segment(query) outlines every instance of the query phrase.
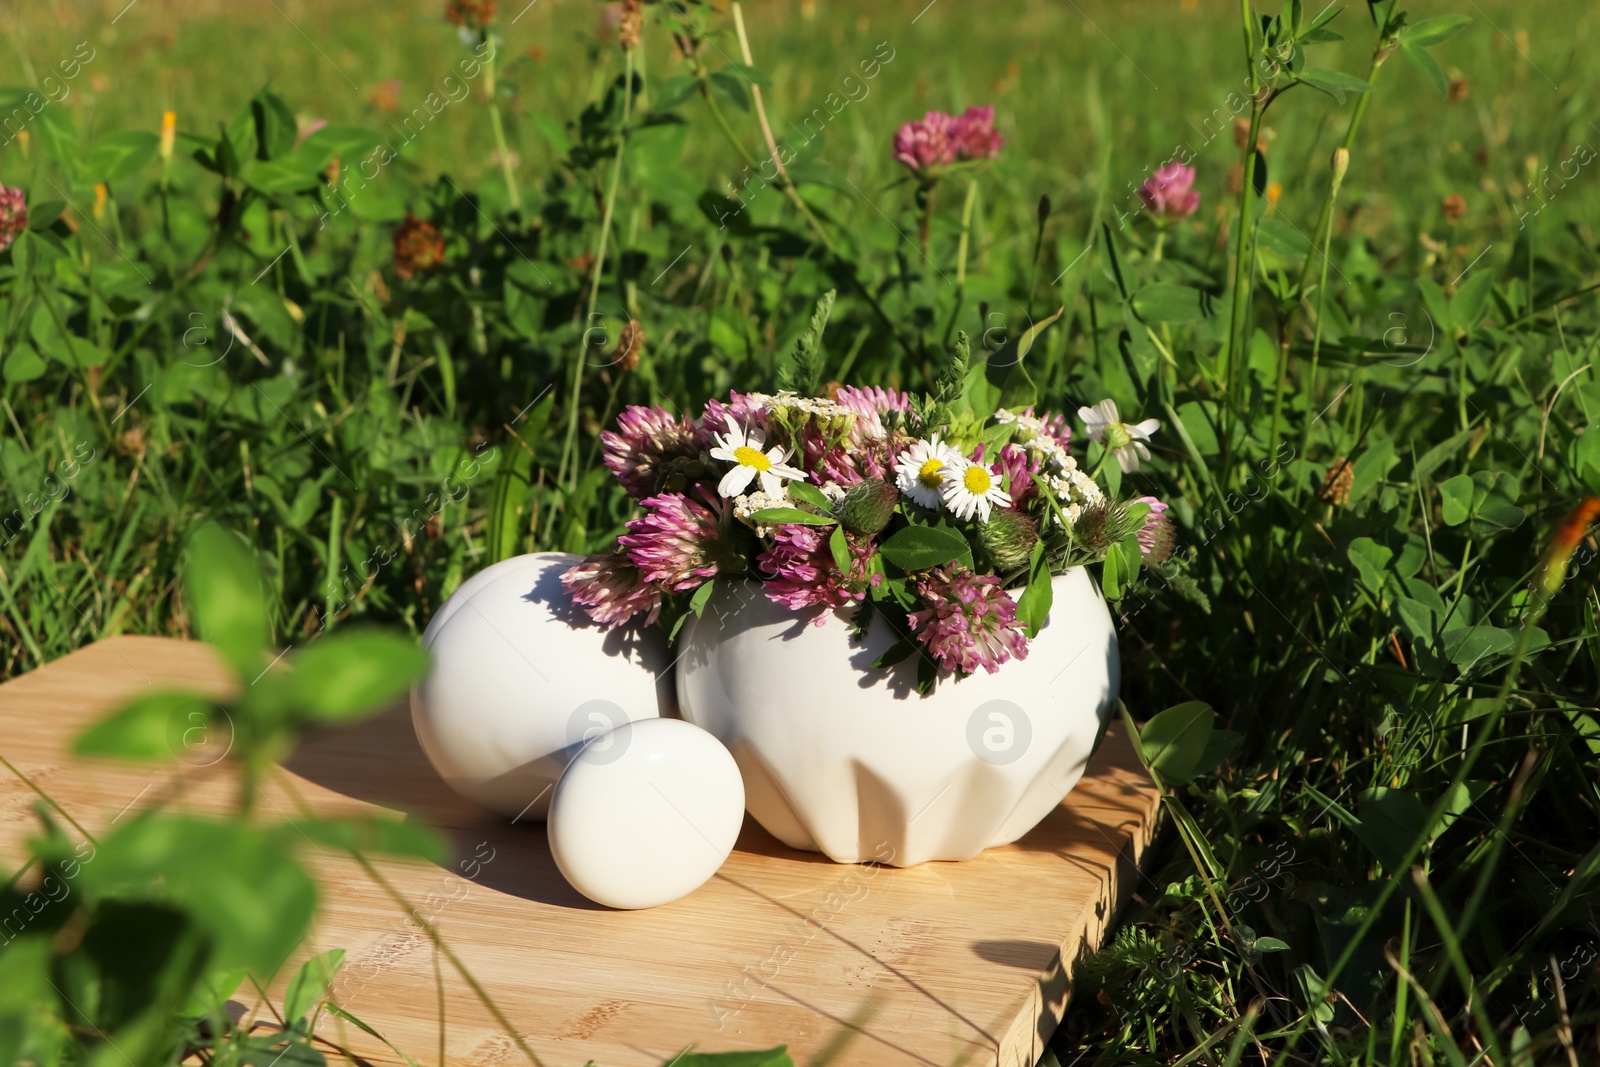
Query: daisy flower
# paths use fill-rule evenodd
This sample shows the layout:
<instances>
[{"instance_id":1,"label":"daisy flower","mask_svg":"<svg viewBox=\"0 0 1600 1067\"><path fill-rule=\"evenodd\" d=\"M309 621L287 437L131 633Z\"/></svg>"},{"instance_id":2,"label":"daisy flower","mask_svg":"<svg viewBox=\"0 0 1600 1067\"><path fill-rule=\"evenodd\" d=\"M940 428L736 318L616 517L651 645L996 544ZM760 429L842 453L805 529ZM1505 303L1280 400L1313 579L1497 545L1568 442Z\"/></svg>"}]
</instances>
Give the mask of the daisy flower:
<instances>
[{"instance_id":1,"label":"daisy flower","mask_svg":"<svg viewBox=\"0 0 1600 1067\"><path fill-rule=\"evenodd\" d=\"M726 418L728 433L715 436L717 445L709 453L713 458L733 463L734 467L724 475L718 485L718 493L724 497L734 497L743 493L753 480L759 479L761 490L772 498L784 494L783 480L808 481L807 473L786 464L789 454L778 446L762 451L766 436L760 428L743 429L730 414Z\"/></svg>"},{"instance_id":2,"label":"daisy flower","mask_svg":"<svg viewBox=\"0 0 1600 1067\"><path fill-rule=\"evenodd\" d=\"M895 462L896 486L916 504L933 509L941 507L945 472L950 466L964 462L959 452L944 442L936 434L930 439L918 439Z\"/></svg>"},{"instance_id":3,"label":"daisy flower","mask_svg":"<svg viewBox=\"0 0 1600 1067\"><path fill-rule=\"evenodd\" d=\"M1131 425L1122 423L1114 400L1107 398L1092 407L1080 407L1078 414L1085 424L1086 431L1092 439L1102 442L1109 453L1115 457L1123 474L1138 470L1140 460L1149 460L1150 453L1145 443L1160 426L1159 420L1150 419Z\"/></svg>"},{"instance_id":4,"label":"daisy flower","mask_svg":"<svg viewBox=\"0 0 1600 1067\"><path fill-rule=\"evenodd\" d=\"M941 492L944 502L960 519L971 520L975 515L980 522L988 522L992 507L1007 507L1012 503L1011 496L1002 488L1002 472L997 468L962 459L946 468Z\"/></svg>"}]
</instances>

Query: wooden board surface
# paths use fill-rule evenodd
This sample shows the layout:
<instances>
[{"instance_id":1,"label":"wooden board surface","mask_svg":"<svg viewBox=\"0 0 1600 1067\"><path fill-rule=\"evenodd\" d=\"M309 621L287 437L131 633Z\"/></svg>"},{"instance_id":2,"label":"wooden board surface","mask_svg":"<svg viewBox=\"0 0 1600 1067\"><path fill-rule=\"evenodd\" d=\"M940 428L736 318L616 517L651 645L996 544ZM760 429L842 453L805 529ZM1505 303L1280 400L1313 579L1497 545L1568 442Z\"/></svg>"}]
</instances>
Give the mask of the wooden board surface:
<instances>
[{"instance_id":1,"label":"wooden board surface","mask_svg":"<svg viewBox=\"0 0 1600 1067\"><path fill-rule=\"evenodd\" d=\"M568 888L551 861L542 824L509 825L459 799L435 776L415 742L407 709L396 708L354 727L307 737L286 764L296 790L319 814L408 813L442 830L457 852L449 868L397 862L378 864L419 912L432 921L548 1067L657 1067L691 1045L704 1052L788 1045L796 1064L1033 1066L1062 1015L1074 964L1097 950L1153 831L1158 799L1120 728L1113 727L1081 783L1059 808L1023 840L961 863L932 863L909 869L845 866L782 846L748 819L736 850L719 875L686 899L646 912L614 912L592 904ZM227 679L205 646L161 638L117 636L0 686L0 753L93 833L157 801L200 811L226 811L237 792L224 766L137 767L75 760L66 753L76 732L127 696L173 682L221 694ZM434 1063L440 1035L434 948L419 926L349 860L308 845L306 859L326 889L310 949L345 948L348 955L333 996L418 1061ZM460 977L443 964L447 1061L484 1065L527 1062ZM14 870L35 823L32 787L0 768L0 862ZM397 1063L394 1052L352 1027L318 1030L375 1063ZM281 784L268 784L258 808L263 816L288 818L295 806ZM196 738L196 753L220 753L226 737Z\"/></svg>"}]
</instances>

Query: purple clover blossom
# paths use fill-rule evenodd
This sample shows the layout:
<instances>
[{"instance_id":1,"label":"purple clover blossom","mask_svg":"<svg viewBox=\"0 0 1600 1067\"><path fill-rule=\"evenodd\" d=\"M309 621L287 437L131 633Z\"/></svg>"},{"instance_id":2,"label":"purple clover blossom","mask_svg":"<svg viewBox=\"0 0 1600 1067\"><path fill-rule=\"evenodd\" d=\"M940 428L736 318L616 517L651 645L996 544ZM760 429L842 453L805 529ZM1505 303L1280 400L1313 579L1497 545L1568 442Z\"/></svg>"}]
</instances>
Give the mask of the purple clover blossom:
<instances>
[{"instance_id":1,"label":"purple clover blossom","mask_svg":"<svg viewBox=\"0 0 1600 1067\"><path fill-rule=\"evenodd\" d=\"M619 537L618 541L643 580L675 592L697 587L716 573L721 521L719 513L679 493L663 493L642 501L646 514L627 523L628 533Z\"/></svg>"},{"instance_id":2,"label":"purple clover blossom","mask_svg":"<svg viewBox=\"0 0 1600 1067\"><path fill-rule=\"evenodd\" d=\"M0 184L0 252L9 247L26 228L28 217L25 194L19 189L9 189Z\"/></svg>"},{"instance_id":3,"label":"purple clover blossom","mask_svg":"<svg viewBox=\"0 0 1600 1067\"><path fill-rule=\"evenodd\" d=\"M594 621L607 628L620 625L640 614L647 614L643 624L650 625L656 621L662 606L661 589L641 580L638 570L625 554L613 552L589 557L565 572L561 578L562 585L573 602L584 610Z\"/></svg>"},{"instance_id":4,"label":"purple clover blossom","mask_svg":"<svg viewBox=\"0 0 1600 1067\"><path fill-rule=\"evenodd\" d=\"M1004 479L1014 507L1035 493L1034 475L1038 474L1042 468L1042 458L1039 454L1030 452L1013 444L1006 444L999 451L996 467ZM979 454L974 457L975 462L982 462L981 454L983 446L979 445Z\"/></svg>"},{"instance_id":5,"label":"purple clover blossom","mask_svg":"<svg viewBox=\"0 0 1600 1067\"><path fill-rule=\"evenodd\" d=\"M816 607L837 608L861 601L865 594L867 562L874 550L869 543L849 544L852 560L851 573L847 575L839 570L827 545L832 531L825 527L786 523L774 529L772 547L757 557L760 569L774 576L764 581L764 590L769 599L793 611ZM826 612L818 614L813 624L822 625L828 617Z\"/></svg>"},{"instance_id":6,"label":"purple clover blossom","mask_svg":"<svg viewBox=\"0 0 1600 1067\"><path fill-rule=\"evenodd\" d=\"M957 146L957 160L993 159L997 157L1004 141L994 126L995 111L992 105L970 107L960 116L954 119L952 125Z\"/></svg>"},{"instance_id":7,"label":"purple clover blossom","mask_svg":"<svg viewBox=\"0 0 1600 1067\"><path fill-rule=\"evenodd\" d=\"M1134 502L1147 504L1150 509L1137 536L1143 555L1155 563L1162 562L1170 556L1175 543L1176 533L1171 518L1166 514L1170 506L1152 495L1135 498Z\"/></svg>"},{"instance_id":8,"label":"purple clover blossom","mask_svg":"<svg viewBox=\"0 0 1600 1067\"><path fill-rule=\"evenodd\" d=\"M617 418L617 431L602 431L603 461L634 499L642 500L656 492L662 467L670 460L697 456L702 448L696 428L689 420L677 417L661 407L629 406Z\"/></svg>"},{"instance_id":9,"label":"purple clover blossom","mask_svg":"<svg viewBox=\"0 0 1600 1067\"><path fill-rule=\"evenodd\" d=\"M708 401L703 415L698 424L702 446L708 450L717 444L717 436L728 432L728 416L747 430L758 429L764 434L769 430L769 423L766 397L755 394L744 394L730 391L730 398L727 404L715 399Z\"/></svg>"},{"instance_id":10,"label":"purple clover blossom","mask_svg":"<svg viewBox=\"0 0 1600 1067\"><path fill-rule=\"evenodd\" d=\"M994 108L990 106L970 107L959 116L931 110L922 119L909 121L899 128L894 139L894 158L920 175L934 177L947 166L957 162L996 158L1004 141L994 127Z\"/></svg>"},{"instance_id":11,"label":"purple clover blossom","mask_svg":"<svg viewBox=\"0 0 1600 1067\"><path fill-rule=\"evenodd\" d=\"M910 625L934 660L943 669L972 674L980 667L993 674L1009 659L1025 659L1028 651L1026 638L1016 618L1016 604L1000 587L1000 579L993 575L978 575L959 567L939 568L916 582L917 593L929 607L909 614Z\"/></svg>"},{"instance_id":12,"label":"purple clover blossom","mask_svg":"<svg viewBox=\"0 0 1600 1067\"><path fill-rule=\"evenodd\" d=\"M1192 188L1196 178L1195 168L1174 160L1162 166L1138 189L1138 194L1148 208L1162 221L1176 221L1192 216L1199 207L1200 193Z\"/></svg>"}]
</instances>

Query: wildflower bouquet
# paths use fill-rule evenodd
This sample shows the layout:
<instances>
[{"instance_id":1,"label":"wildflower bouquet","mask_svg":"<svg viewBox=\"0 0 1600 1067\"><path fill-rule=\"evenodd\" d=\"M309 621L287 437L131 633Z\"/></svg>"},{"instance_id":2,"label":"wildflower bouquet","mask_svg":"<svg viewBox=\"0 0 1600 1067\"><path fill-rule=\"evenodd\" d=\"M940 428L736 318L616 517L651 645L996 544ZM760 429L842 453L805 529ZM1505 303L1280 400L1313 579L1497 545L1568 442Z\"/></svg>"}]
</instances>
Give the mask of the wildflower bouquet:
<instances>
[{"instance_id":1,"label":"wildflower bouquet","mask_svg":"<svg viewBox=\"0 0 1600 1067\"><path fill-rule=\"evenodd\" d=\"M1172 530L1165 504L1151 497L1117 501L1121 475L1150 457L1145 442L1159 425L1155 419L1125 425L1110 399L1078 411L1095 448L1090 471L1070 452L1071 431L1062 415L999 408L1000 391L960 357L937 395L919 397L880 387L829 387L828 396L733 394L727 402L711 400L697 419L656 407L629 406L602 439L606 464L643 510L609 553L591 557L565 574L563 582L574 602L605 627L635 619L664 624L674 637L689 614L700 615L719 580L754 579L771 600L825 622L827 610L853 607L858 636L878 617L901 638L874 666L889 666L923 646L923 690L944 670L960 676L1022 658L1050 610L1052 574L1099 561L1107 588L1124 585L1145 556L1164 557L1172 548Z\"/></svg>"}]
</instances>

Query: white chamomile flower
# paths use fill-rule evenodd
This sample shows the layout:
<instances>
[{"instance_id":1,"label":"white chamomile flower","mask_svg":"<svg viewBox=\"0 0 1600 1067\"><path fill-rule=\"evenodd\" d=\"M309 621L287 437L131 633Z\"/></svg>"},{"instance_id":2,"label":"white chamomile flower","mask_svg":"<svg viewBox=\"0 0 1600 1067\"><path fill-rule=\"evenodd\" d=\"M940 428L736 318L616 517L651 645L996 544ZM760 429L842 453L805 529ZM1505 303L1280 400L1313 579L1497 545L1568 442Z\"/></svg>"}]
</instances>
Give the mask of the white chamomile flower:
<instances>
[{"instance_id":1,"label":"white chamomile flower","mask_svg":"<svg viewBox=\"0 0 1600 1067\"><path fill-rule=\"evenodd\" d=\"M965 462L958 451L945 443L936 434L930 439L919 439L900 455L895 464L897 488L916 504L937 510L941 505L945 471L950 465Z\"/></svg>"},{"instance_id":2,"label":"white chamomile flower","mask_svg":"<svg viewBox=\"0 0 1600 1067\"><path fill-rule=\"evenodd\" d=\"M771 497L784 495L784 480L808 480L805 472L786 464L789 454L777 445L763 452L764 434L760 427L744 430L730 414L726 418L728 433L716 435L717 446L709 452L713 458L733 463L733 468L723 476L718 485L718 493L725 498L735 497L745 492L753 480L759 479L761 491Z\"/></svg>"},{"instance_id":3,"label":"white chamomile flower","mask_svg":"<svg viewBox=\"0 0 1600 1067\"><path fill-rule=\"evenodd\" d=\"M1145 443L1160 426L1159 420L1148 419L1133 425L1122 423L1114 400L1108 398L1091 407L1081 407L1078 412L1090 437L1103 443L1108 452L1115 457L1123 474L1137 470L1141 459L1149 460L1150 453Z\"/></svg>"},{"instance_id":4,"label":"white chamomile flower","mask_svg":"<svg viewBox=\"0 0 1600 1067\"><path fill-rule=\"evenodd\" d=\"M982 522L988 522L993 507L1008 507L1011 503L1011 497L1002 487L1002 475L998 470L962 458L946 468L942 490L943 500L953 513L964 520L970 520L975 516Z\"/></svg>"}]
</instances>

